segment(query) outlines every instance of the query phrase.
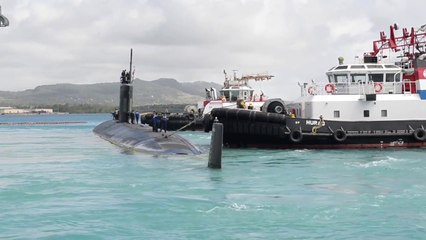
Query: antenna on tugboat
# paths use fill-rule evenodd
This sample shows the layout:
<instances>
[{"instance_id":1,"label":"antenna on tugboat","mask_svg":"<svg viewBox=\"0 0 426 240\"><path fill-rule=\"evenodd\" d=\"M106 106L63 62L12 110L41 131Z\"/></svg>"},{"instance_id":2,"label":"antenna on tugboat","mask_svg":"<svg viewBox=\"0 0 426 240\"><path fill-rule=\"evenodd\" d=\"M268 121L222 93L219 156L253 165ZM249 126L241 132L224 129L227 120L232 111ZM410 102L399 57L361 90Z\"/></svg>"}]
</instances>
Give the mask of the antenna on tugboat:
<instances>
[{"instance_id":1,"label":"antenna on tugboat","mask_svg":"<svg viewBox=\"0 0 426 240\"><path fill-rule=\"evenodd\" d=\"M399 25L396 23L395 22L393 26L395 30L399 30Z\"/></svg>"},{"instance_id":2,"label":"antenna on tugboat","mask_svg":"<svg viewBox=\"0 0 426 240\"><path fill-rule=\"evenodd\" d=\"M224 68L223 72L225 76L225 81L229 81L227 73L225 69Z\"/></svg>"},{"instance_id":3,"label":"antenna on tugboat","mask_svg":"<svg viewBox=\"0 0 426 240\"><path fill-rule=\"evenodd\" d=\"M131 47L130 52L130 66L129 70L130 74L129 72L130 76L130 82L134 81L133 80L134 75L133 77L132 64L133 50Z\"/></svg>"},{"instance_id":4,"label":"antenna on tugboat","mask_svg":"<svg viewBox=\"0 0 426 240\"><path fill-rule=\"evenodd\" d=\"M234 73L233 81L234 79L234 81L237 80L237 75L235 74L239 71L237 70L232 70Z\"/></svg>"},{"instance_id":5,"label":"antenna on tugboat","mask_svg":"<svg viewBox=\"0 0 426 240\"><path fill-rule=\"evenodd\" d=\"M426 32L426 24L422 25L416 32L416 33L420 31L425 32Z\"/></svg>"}]
</instances>

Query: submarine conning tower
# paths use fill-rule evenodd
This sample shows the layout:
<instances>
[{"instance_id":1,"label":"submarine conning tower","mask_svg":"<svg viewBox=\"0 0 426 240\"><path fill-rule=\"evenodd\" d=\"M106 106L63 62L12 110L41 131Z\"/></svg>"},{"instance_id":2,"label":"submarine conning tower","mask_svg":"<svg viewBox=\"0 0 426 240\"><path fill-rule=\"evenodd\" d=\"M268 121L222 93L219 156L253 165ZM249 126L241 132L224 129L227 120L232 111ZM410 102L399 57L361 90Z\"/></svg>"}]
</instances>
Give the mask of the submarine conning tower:
<instances>
[{"instance_id":1,"label":"submarine conning tower","mask_svg":"<svg viewBox=\"0 0 426 240\"><path fill-rule=\"evenodd\" d=\"M130 56L130 67L128 72L125 70L122 71L120 79L121 84L120 88L119 107L119 122L129 122L129 117L131 110L132 112L133 98L133 90L132 81L133 83L132 65L133 49L131 49Z\"/></svg>"}]
</instances>

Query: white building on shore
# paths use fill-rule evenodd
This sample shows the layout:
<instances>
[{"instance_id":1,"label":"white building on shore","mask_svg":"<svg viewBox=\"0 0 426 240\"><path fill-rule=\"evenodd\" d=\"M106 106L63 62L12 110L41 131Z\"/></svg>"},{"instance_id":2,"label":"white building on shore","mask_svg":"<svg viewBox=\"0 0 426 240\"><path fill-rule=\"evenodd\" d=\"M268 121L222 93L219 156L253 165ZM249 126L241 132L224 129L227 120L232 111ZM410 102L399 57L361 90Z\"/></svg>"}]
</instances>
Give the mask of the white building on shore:
<instances>
[{"instance_id":1,"label":"white building on shore","mask_svg":"<svg viewBox=\"0 0 426 240\"><path fill-rule=\"evenodd\" d=\"M53 113L53 109L44 108L42 109L34 108L36 109L23 109L11 107L0 107L0 114L39 114L51 114Z\"/></svg>"}]
</instances>

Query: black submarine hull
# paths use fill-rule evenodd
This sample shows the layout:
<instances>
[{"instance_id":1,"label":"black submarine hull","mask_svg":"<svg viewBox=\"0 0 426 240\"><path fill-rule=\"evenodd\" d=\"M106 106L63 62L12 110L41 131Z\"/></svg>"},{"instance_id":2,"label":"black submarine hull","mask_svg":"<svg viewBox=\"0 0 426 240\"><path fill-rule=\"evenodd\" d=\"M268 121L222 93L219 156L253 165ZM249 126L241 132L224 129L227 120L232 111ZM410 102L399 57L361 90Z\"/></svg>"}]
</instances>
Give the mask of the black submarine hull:
<instances>
[{"instance_id":1,"label":"black submarine hull","mask_svg":"<svg viewBox=\"0 0 426 240\"><path fill-rule=\"evenodd\" d=\"M157 155L197 155L202 152L195 146L185 139L178 135L167 135L157 132L152 132L152 128L148 127L144 127L139 125L117 122L114 119L109 121L106 121L100 124L93 129L93 132L102 138L118 146L140 152Z\"/></svg>"}]
</instances>

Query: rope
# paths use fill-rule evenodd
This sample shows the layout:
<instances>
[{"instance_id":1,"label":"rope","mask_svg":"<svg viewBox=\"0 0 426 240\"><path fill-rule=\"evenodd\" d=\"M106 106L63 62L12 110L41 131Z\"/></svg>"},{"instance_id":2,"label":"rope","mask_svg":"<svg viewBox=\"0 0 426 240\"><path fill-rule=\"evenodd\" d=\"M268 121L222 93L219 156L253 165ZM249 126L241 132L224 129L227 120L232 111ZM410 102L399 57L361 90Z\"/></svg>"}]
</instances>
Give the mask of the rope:
<instances>
[{"instance_id":1,"label":"rope","mask_svg":"<svg viewBox=\"0 0 426 240\"><path fill-rule=\"evenodd\" d=\"M178 129L176 131L169 135L165 135L165 138L169 137L182 130L194 123L196 122L195 118L194 120L185 125Z\"/></svg>"}]
</instances>

